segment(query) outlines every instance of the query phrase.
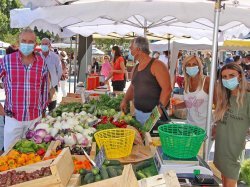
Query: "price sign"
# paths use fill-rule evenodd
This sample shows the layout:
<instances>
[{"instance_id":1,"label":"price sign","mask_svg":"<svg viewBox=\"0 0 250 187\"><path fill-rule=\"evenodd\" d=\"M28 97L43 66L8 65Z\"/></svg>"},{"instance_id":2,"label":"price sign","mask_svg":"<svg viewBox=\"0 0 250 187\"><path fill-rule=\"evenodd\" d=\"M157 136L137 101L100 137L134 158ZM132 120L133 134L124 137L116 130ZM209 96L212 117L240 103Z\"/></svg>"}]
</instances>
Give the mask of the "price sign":
<instances>
[{"instance_id":1,"label":"price sign","mask_svg":"<svg viewBox=\"0 0 250 187\"><path fill-rule=\"evenodd\" d=\"M150 132L156 123L159 119L160 118L160 114L158 109L157 106L153 109L153 110L151 114L150 115L150 116L145 123L144 126L147 132Z\"/></svg>"},{"instance_id":2,"label":"price sign","mask_svg":"<svg viewBox=\"0 0 250 187\"><path fill-rule=\"evenodd\" d=\"M103 146L102 146L99 151L98 154L97 154L95 159L96 167L101 168L104 161L105 161L106 157L105 150Z\"/></svg>"}]
</instances>

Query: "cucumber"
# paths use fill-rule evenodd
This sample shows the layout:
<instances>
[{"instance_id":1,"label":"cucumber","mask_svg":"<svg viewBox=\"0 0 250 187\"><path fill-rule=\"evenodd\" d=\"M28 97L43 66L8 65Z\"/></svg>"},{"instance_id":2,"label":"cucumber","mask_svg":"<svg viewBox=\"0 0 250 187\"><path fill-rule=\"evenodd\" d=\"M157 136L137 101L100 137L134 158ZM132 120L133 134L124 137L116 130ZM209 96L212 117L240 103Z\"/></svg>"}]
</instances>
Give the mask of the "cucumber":
<instances>
[{"instance_id":1,"label":"cucumber","mask_svg":"<svg viewBox=\"0 0 250 187\"><path fill-rule=\"evenodd\" d=\"M123 170L119 169L116 170L117 172L118 177L120 175L122 175Z\"/></svg>"},{"instance_id":2,"label":"cucumber","mask_svg":"<svg viewBox=\"0 0 250 187\"><path fill-rule=\"evenodd\" d=\"M107 167L107 171L109 175L110 178L115 177L117 176L117 172L112 166L108 166L110 167Z\"/></svg>"},{"instance_id":3,"label":"cucumber","mask_svg":"<svg viewBox=\"0 0 250 187\"><path fill-rule=\"evenodd\" d=\"M93 173L87 173L84 178L84 183L87 184L94 182L94 177Z\"/></svg>"},{"instance_id":4,"label":"cucumber","mask_svg":"<svg viewBox=\"0 0 250 187\"><path fill-rule=\"evenodd\" d=\"M100 168L96 167L92 169L92 173L95 175L99 174L99 169Z\"/></svg>"},{"instance_id":5,"label":"cucumber","mask_svg":"<svg viewBox=\"0 0 250 187\"><path fill-rule=\"evenodd\" d=\"M101 181L102 178L101 175L97 174L95 177L95 182Z\"/></svg>"},{"instance_id":6,"label":"cucumber","mask_svg":"<svg viewBox=\"0 0 250 187\"><path fill-rule=\"evenodd\" d=\"M140 169L137 173L136 171L137 175L138 177L139 175L139 179L147 178L147 177Z\"/></svg>"},{"instance_id":7,"label":"cucumber","mask_svg":"<svg viewBox=\"0 0 250 187\"><path fill-rule=\"evenodd\" d=\"M100 173L103 180L110 178L109 177L109 176L106 169L102 167L100 170Z\"/></svg>"},{"instance_id":8,"label":"cucumber","mask_svg":"<svg viewBox=\"0 0 250 187\"><path fill-rule=\"evenodd\" d=\"M148 161L144 161L137 164L133 165L133 169L136 171L141 170L150 166L151 166L151 161L147 160Z\"/></svg>"},{"instance_id":9,"label":"cucumber","mask_svg":"<svg viewBox=\"0 0 250 187\"><path fill-rule=\"evenodd\" d=\"M124 168L124 166L122 165L113 165L115 166L111 166L116 170L120 169L123 170Z\"/></svg>"},{"instance_id":10,"label":"cucumber","mask_svg":"<svg viewBox=\"0 0 250 187\"><path fill-rule=\"evenodd\" d=\"M118 160L105 160L104 163L104 165L108 166L121 165L121 162Z\"/></svg>"}]
</instances>

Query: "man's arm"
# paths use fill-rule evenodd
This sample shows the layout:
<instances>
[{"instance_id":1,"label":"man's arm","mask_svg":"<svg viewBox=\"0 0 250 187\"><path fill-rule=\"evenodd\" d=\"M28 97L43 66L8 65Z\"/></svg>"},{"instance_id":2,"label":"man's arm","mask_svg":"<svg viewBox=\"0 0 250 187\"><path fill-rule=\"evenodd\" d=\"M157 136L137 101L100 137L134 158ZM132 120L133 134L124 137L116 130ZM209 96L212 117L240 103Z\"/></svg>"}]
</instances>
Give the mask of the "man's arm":
<instances>
[{"instance_id":1,"label":"man's arm","mask_svg":"<svg viewBox=\"0 0 250 187\"><path fill-rule=\"evenodd\" d=\"M132 79L131 81L131 83L122 101L120 105L120 109L125 112L126 112L127 103L132 100L134 99L134 87L132 83ZM132 78L133 78L134 71L136 66L134 66L134 69L133 67L131 74L132 72Z\"/></svg>"},{"instance_id":2,"label":"man's arm","mask_svg":"<svg viewBox=\"0 0 250 187\"><path fill-rule=\"evenodd\" d=\"M162 90L161 91L159 102L161 102L165 108L168 103L170 99L172 90L170 78L169 71L167 67L163 63L158 60L152 65L151 70L152 74L155 76ZM161 110L160 111L161 113Z\"/></svg>"}]
</instances>

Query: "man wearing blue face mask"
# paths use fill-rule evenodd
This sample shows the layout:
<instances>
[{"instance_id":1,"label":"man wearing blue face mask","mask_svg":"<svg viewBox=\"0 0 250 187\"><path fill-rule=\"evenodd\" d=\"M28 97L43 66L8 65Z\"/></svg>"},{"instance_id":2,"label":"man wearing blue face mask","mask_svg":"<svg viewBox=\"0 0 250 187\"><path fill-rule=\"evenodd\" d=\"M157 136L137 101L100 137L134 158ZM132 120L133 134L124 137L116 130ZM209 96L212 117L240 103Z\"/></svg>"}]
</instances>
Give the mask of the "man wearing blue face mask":
<instances>
[{"instance_id":1,"label":"man wearing blue face mask","mask_svg":"<svg viewBox=\"0 0 250 187\"><path fill-rule=\"evenodd\" d=\"M34 124L41 119L42 112L46 109L48 102L48 93L49 79L48 70L46 65L40 55L35 54L34 51L36 40L36 35L32 30L28 29L24 29L19 36L19 51L7 55L2 59L0 59L0 78L4 77L4 86L6 97L4 108L4 112L0 110L0 115L5 114L4 139L4 149L7 150L12 143L17 139L24 138L26 133L29 128L33 128Z\"/></svg>"},{"instance_id":2,"label":"man wearing blue face mask","mask_svg":"<svg viewBox=\"0 0 250 187\"><path fill-rule=\"evenodd\" d=\"M62 75L62 67L61 62L59 56L52 51L50 50L51 46L51 43L49 39L47 38L43 38L41 42L41 48L42 50L41 55L43 58L48 67L50 74L51 81L50 90L50 102L48 106L49 111L51 111L56 107L57 99L57 95L59 82Z\"/></svg>"}]
</instances>

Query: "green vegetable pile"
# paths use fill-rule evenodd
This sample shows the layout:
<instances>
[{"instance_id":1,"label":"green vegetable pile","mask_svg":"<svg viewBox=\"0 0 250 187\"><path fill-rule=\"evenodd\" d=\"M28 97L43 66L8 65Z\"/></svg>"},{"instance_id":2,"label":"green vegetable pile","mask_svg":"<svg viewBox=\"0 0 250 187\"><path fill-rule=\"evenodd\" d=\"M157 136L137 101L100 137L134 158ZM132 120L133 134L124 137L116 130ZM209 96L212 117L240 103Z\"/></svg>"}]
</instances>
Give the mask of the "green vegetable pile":
<instances>
[{"instance_id":1,"label":"green vegetable pile","mask_svg":"<svg viewBox=\"0 0 250 187\"><path fill-rule=\"evenodd\" d=\"M134 165L133 164L133 169L135 173L138 180L140 180L144 178L147 178L153 176L158 175L158 172L155 165L153 158L146 160L141 162Z\"/></svg>"},{"instance_id":2,"label":"green vegetable pile","mask_svg":"<svg viewBox=\"0 0 250 187\"><path fill-rule=\"evenodd\" d=\"M35 143L35 142L28 140L24 139L19 141L15 144L14 149L22 153L33 153L31 152L35 153L39 150L42 149L47 150L49 144L44 143L38 144Z\"/></svg>"},{"instance_id":3,"label":"green vegetable pile","mask_svg":"<svg viewBox=\"0 0 250 187\"><path fill-rule=\"evenodd\" d=\"M120 104L124 96L125 95L121 94L116 97L110 97L110 96L106 94L102 94L102 96L101 94L99 100L91 100L89 103L89 104L94 105L98 108L101 109L114 109L116 111L120 111Z\"/></svg>"},{"instance_id":4,"label":"green vegetable pile","mask_svg":"<svg viewBox=\"0 0 250 187\"><path fill-rule=\"evenodd\" d=\"M90 172L89 170L81 169L79 172L81 176L81 184L87 184L100 181L103 180L121 175L124 167L121 164L118 160L105 160L101 168L100 169L96 167L97 168L93 168Z\"/></svg>"},{"instance_id":5,"label":"green vegetable pile","mask_svg":"<svg viewBox=\"0 0 250 187\"><path fill-rule=\"evenodd\" d=\"M250 185L250 159L246 159L248 160L244 160L241 166L240 175L240 180L244 181L247 185Z\"/></svg>"},{"instance_id":6,"label":"green vegetable pile","mask_svg":"<svg viewBox=\"0 0 250 187\"><path fill-rule=\"evenodd\" d=\"M68 112L79 113L84 110L84 108L82 104L81 103L77 103L77 102L75 103L71 103L60 105L55 109L53 111L51 115L55 118L56 117L61 116L63 112Z\"/></svg>"}]
</instances>

